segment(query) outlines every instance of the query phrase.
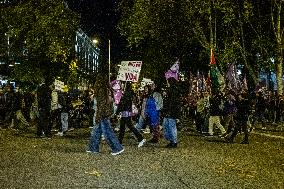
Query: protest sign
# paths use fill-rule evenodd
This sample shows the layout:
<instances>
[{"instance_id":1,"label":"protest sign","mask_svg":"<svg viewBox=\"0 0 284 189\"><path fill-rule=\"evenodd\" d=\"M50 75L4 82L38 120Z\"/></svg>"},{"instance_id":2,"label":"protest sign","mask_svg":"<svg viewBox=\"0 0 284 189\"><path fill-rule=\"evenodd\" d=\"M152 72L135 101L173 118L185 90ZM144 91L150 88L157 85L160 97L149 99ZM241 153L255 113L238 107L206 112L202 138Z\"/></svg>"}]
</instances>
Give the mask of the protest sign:
<instances>
[{"instance_id":1,"label":"protest sign","mask_svg":"<svg viewBox=\"0 0 284 189\"><path fill-rule=\"evenodd\" d=\"M150 85L154 84L154 80L153 82L151 79L143 78L143 79L140 84L140 88L137 90L144 90L144 88L146 85Z\"/></svg>"},{"instance_id":2,"label":"protest sign","mask_svg":"<svg viewBox=\"0 0 284 189\"><path fill-rule=\"evenodd\" d=\"M142 61L122 61L120 66L117 78L117 80L126 81L138 82L139 76L141 69L142 65Z\"/></svg>"}]
</instances>

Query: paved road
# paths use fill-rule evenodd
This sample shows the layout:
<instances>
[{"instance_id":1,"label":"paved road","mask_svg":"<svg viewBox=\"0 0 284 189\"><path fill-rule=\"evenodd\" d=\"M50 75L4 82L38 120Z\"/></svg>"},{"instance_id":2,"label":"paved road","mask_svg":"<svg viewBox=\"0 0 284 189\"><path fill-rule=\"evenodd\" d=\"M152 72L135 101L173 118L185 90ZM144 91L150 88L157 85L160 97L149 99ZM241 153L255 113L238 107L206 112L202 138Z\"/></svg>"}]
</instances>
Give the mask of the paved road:
<instances>
[{"instance_id":1,"label":"paved road","mask_svg":"<svg viewBox=\"0 0 284 189\"><path fill-rule=\"evenodd\" d=\"M165 149L166 142L162 139L158 145L147 144L138 150L136 142L129 133L125 137L125 152L118 156L111 156L109 147L103 141L100 155L89 154L85 153L89 135L89 128L76 130L63 137L54 137L50 140L34 138L34 131L30 130L23 132L8 130L0 130L0 188L81 188L107 188L116 189L124 188L128 189L153 188L169 189L202 188L206 189L233 188L245 188L284 189L284 154L283 137L271 137L272 133L261 133L257 131L251 135L249 146L240 144L241 136L237 137L236 143L228 144L218 137L208 138L200 136L192 131L185 131L179 132L179 146L175 149ZM150 135L145 135L148 140Z\"/></svg>"}]
</instances>

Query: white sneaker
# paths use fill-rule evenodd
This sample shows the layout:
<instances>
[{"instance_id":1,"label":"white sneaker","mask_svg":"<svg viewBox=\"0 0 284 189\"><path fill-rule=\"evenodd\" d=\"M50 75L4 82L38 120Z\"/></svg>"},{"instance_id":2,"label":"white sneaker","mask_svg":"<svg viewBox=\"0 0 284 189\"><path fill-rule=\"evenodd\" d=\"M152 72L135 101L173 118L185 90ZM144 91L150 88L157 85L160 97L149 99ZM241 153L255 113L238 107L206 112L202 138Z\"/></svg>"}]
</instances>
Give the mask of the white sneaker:
<instances>
[{"instance_id":1,"label":"white sneaker","mask_svg":"<svg viewBox=\"0 0 284 189\"><path fill-rule=\"evenodd\" d=\"M59 132L54 135L60 136L63 136L63 132Z\"/></svg>"},{"instance_id":2,"label":"white sneaker","mask_svg":"<svg viewBox=\"0 0 284 189\"><path fill-rule=\"evenodd\" d=\"M98 154L99 152L87 150L86 152L92 154Z\"/></svg>"},{"instance_id":3,"label":"white sneaker","mask_svg":"<svg viewBox=\"0 0 284 189\"><path fill-rule=\"evenodd\" d=\"M145 135L146 134L150 133L150 129L148 128L147 127L144 131Z\"/></svg>"},{"instance_id":4,"label":"white sneaker","mask_svg":"<svg viewBox=\"0 0 284 189\"><path fill-rule=\"evenodd\" d=\"M143 140L139 142L138 147L138 148L143 146L146 141L146 139L143 139Z\"/></svg>"},{"instance_id":5,"label":"white sneaker","mask_svg":"<svg viewBox=\"0 0 284 189\"><path fill-rule=\"evenodd\" d=\"M116 152L112 152L111 155L113 155L113 156L121 154L124 150L124 148L120 151Z\"/></svg>"}]
</instances>

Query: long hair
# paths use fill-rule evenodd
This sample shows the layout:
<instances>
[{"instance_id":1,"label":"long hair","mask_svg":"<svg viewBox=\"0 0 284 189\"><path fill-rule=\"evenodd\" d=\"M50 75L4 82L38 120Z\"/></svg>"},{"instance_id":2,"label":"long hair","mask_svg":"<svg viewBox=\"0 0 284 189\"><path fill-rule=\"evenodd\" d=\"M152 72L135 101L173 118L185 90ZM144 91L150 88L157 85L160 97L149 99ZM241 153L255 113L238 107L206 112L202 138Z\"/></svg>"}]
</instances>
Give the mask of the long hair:
<instances>
[{"instance_id":1,"label":"long hair","mask_svg":"<svg viewBox=\"0 0 284 189\"><path fill-rule=\"evenodd\" d=\"M94 86L94 96L98 96L100 92L101 95L102 93L107 94L109 87L108 78L104 75L101 73L99 73L96 78L96 80Z\"/></svg>"}]
</instances>

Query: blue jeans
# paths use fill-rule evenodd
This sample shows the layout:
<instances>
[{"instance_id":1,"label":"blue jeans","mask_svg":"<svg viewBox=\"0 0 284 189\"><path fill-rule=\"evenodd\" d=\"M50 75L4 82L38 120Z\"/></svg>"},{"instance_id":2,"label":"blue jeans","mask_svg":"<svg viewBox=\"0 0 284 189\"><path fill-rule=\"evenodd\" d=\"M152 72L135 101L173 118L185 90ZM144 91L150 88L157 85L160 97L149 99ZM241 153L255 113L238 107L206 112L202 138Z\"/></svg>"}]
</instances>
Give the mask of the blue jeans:
<instances>
[{"instance_id":1,"label":"blue jeans","mask_svg":"<svg viewBox=\"0 0 284 189\"><path fill-rule=\"evenodd\" d=\"M113 130L111 127L110 120L109 118L105 118L98 124L94 124L91 134L91 136L89 146L89 150L93 152L99 152L99 147L101 140L101 138L102 134L103 134L105 138L113 153L115 153L121 151L123 148Z\"/></svg>"},{"instance_id":2,"label":"blue jeans","mask_svg":"<svg viewBox=\"0 0 284 189\"><path fill-rule=\"evenodd\" d=\"M136 125L136 129L140 132L141 130L144 126L144 120L142 116L140 114L138 122Z\"/></svg>"},{"instance_id":3,"label":"blue jeans","mask_svg":"<svg viewBox=\"0 0 284 189\"><path fill-rule=\"evenodd\" d=\"M165 139L171 142L172 143L177 143L177 134L176 119L168 118L165 117L163 120L163 127Z\"/></svg>"},{"instance_id":4,"label":"blue jeans","mask_svg":"<svg viewBox=\"0 0 284 189\"><path fill-rule=\"evenodd\" d=\"M61 127L62 131L62 132L66 132L68 129L68 113L64 112L62 112L61 115L61 119L62 129Z\"/></svg>"}]
</instances>

